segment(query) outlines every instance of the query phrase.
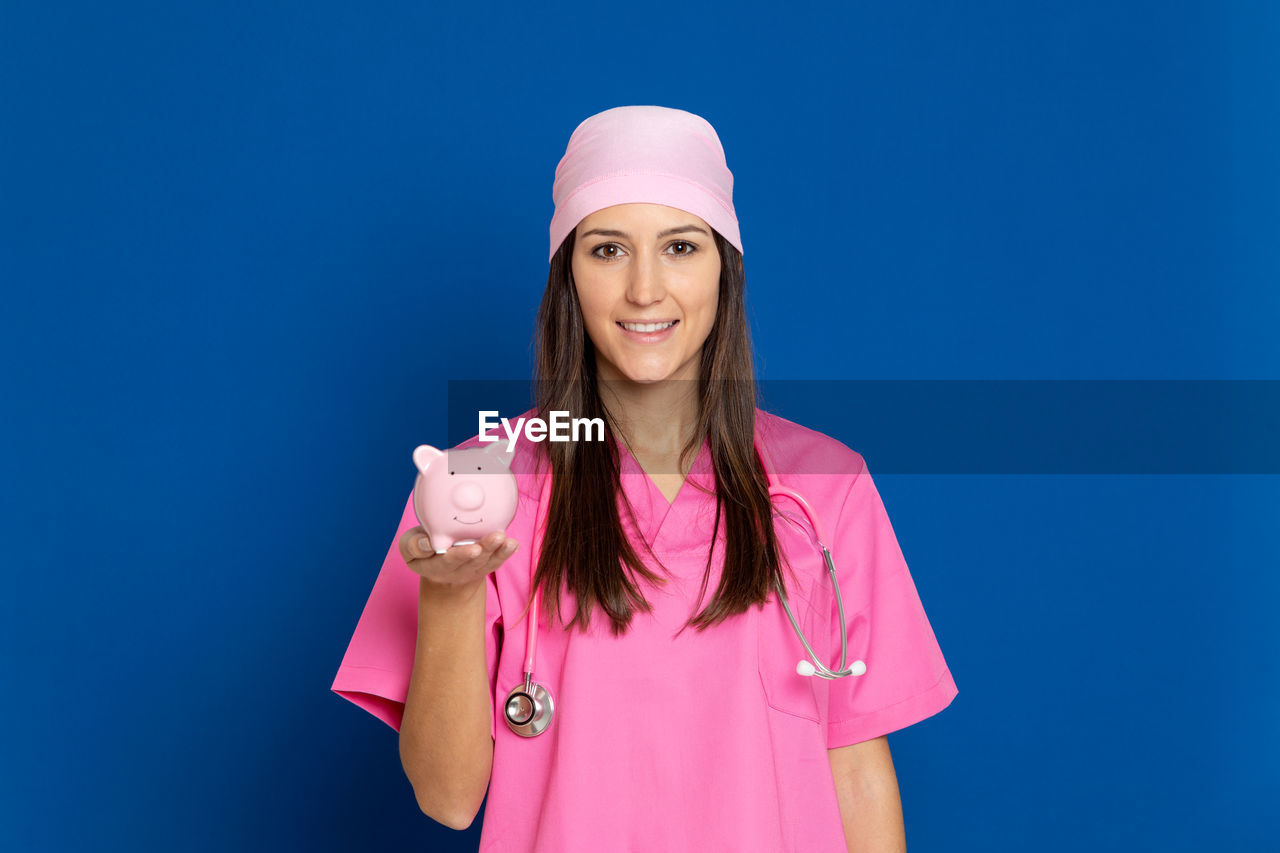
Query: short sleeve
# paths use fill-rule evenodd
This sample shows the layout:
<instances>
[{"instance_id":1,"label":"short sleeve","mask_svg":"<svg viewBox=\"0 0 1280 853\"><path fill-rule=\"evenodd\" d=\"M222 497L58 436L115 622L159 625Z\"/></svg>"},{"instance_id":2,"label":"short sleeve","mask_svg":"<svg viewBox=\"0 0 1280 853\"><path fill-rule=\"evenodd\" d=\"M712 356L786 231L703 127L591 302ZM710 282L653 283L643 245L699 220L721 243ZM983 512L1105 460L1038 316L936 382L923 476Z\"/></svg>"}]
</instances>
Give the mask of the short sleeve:
<instances>
[{"instance_id":1,"label":"short sleeve","mask_svg":"<svg viewBox=\"0 0 1280 853\"><path fill-rule=\"evenodd\" d=\"M867 668L863 675L830 680L828 698L827 748L834 748L869 740L912 725L947 708L958 691L933 632L874 481L862 462L842 506L835 531L829 534L847 620L848 661L863 660ZM831 614L833 660L838 660L840 622L834 599Z\"/></svg>"},{"instance_id":2,"label":"short sleeve","mask_svg":"<svg viewBox=\"0 0 1280 853\"><path fill-rule=\"evenodd\" d=\"M410 493L402 518L337 672L331 690L386 723L399 733L416 650L418 611L419 575L407 566L399 551L398 542L401 535L419 524ZM491 701L494 695L500 642L500 605L492 572L486 579L485 642ZM491 719L491 735L496 736L496 722Z\"/></svg>"}]
</instances>

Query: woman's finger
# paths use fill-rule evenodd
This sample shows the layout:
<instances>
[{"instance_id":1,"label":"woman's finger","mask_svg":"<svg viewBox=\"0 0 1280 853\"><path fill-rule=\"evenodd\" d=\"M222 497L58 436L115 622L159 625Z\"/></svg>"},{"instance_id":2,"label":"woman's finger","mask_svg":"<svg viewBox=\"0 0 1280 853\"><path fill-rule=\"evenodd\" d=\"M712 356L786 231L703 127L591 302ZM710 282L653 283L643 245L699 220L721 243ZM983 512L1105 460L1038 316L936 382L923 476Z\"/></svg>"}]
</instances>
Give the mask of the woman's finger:
<instances>
[{"instance_id":1,"label":"woman's finger","mask_svg":"<svg viewBox=\"0 0 1280 853\"><path fill-rule=\"evenodd\" d=\"M467 546L470 556L460 563L455 573L449 577L451 581L464 582L481 576L486 573L486 568L492 559L495 553L499 553L505 541L505 533L501 531L496 531L484 537L475 545Z\"/></svg>"},{"instance_id":2,"label":"woman's finger","mask_svg":"<svg viewBox=\"0 0 1280 853\"><path fill-rule=\"evenodd\" d=\"M405 531L398 540L398 545L402 559L407 563L413 560L434 556L434 549L430 546L429 536L420 525Z\"/></svg>"},{"instance_id":3,"label":"woman's finger","mask_svg":"<svg viewBox=\"0 0 1280 853\"><path fill-rule=\"evenodd\" d=\"M506 539L500 546L493 551L485 562L480 573L487 574L491 573L501 566L518 548L518 542L513 539Z\"/></svg>"}]
</instances>

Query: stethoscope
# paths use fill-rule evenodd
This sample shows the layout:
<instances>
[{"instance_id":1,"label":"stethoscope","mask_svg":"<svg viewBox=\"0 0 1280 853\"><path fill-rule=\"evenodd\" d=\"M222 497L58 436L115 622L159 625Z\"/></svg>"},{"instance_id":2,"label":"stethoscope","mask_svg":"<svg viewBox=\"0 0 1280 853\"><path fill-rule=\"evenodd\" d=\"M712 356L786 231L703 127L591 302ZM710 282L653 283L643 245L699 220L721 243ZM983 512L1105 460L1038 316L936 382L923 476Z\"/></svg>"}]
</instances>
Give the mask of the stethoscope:
<instances>
[{"instance_id":1,"label":"stethoscope","mask_svg":"<svg viewBox=\"0 0 1280 853\"><path fill-rule=\"evenodd\" d=\"M770 501L776 496L788 497L799 506L810 526L809 539L821 550L828 573L835 590L840 620L841 652L840 669L832 670L821 661L804 635L793 613L780 583L775 578L775 588L795 632L810 657L797 663L796 672L803 676L817 676L828 680L865 674L867 668L862 660L856 660L847 668L847 629L842 598L833 559L817 516L803 496L778 482L768 455L757 440L754 445L760 455L769 485ZM539 735L550 726L554 713L554 700L546 686L533 681L541 590L536 589L529 613L523 681L511 690L506 698L505 715L508 727L517 734L527 738ZM551 478L549 473L543 482L534 521L530 568L530 584L532 588L549 507ZM800 527L793 518L774 509L774 514Z\"/></svg>"}]
</instances>

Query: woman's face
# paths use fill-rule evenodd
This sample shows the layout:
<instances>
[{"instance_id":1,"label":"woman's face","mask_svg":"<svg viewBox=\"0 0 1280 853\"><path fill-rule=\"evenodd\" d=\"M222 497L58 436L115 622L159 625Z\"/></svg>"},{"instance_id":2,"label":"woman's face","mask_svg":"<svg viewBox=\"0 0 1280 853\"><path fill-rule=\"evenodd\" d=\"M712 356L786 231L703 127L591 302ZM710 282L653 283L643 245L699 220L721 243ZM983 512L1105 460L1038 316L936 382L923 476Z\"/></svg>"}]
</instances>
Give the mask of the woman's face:
<instances>
[{"instance_id":1,"label":"woman's face","mask_svg":"<svg viewBox=\"0 0 1280 853\"><path fill-rule=\"evenodd\" d=\"M641 383L698 378L698 359L717 315L721 263L711 229L704 220L680 209L649 203L628 203L602 209L584 218L576 227L571 269L588 336L594 345L600 378L607 380L625 379ZM659 324L657 330L643 331L650 324ZM641 330L626 327L641 323Z\"/></svg>"}]
</instances>

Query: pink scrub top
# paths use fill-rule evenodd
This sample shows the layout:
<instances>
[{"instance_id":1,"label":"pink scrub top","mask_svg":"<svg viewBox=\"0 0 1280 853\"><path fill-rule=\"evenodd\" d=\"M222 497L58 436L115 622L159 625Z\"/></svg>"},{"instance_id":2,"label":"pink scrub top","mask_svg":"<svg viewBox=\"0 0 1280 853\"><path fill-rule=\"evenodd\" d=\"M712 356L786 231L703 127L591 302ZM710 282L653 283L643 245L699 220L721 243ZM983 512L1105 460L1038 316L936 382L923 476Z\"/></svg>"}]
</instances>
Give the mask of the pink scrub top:
<instances>
[{"instance_id":1,"label":"pink scrub top","mask_svg":"<svg viewBox=\"0 0 1280 853\"><path fill-rule=\"evenodd\" d=\"M553 722L544 734L525 739L509 730L503 717L506 694L523 680L532 524L541 482L534 465L539 446L520 440L512 466L521 489L517 514L505 532L522 547L487 579L486 649L492 699L494 757L479 850L513 851L846 851L843 825L827 751L897 731L943 710L958 694L874 483L860 455L830 437L757 409L757 432L782 483L805 495L824 527L840 581L848 630L848 662L864 660L867 673L834 681L798 675L795 664L807 656L774 592L763 609L753 608L701 633L680 628L714 596L723 562L724 524L720 525L706 595L697 601L715 516L714 477L706 442L673 503L668 501L624 446L620 446L622 488L635 511L638 532L619 501L624 528L649 542L672 576L664 586L643 588L654 612L635 614L627 634L615 638L598 610L587 634L540 622L533 679L549 687L556 707ZM396 546L401 533L418 525L410 499L331 689L399 731L416 647L419 576L406 566ZM821 660L835 669L840 658L838 610L820 551L786 521L775 520L792 611ZM789 499L775 498L775 509L803 518ZM574 613L574 596L565 591L561 604L567 620ZM459 447L478 446L475 436Z\"/></svg>"}]
</instances>

